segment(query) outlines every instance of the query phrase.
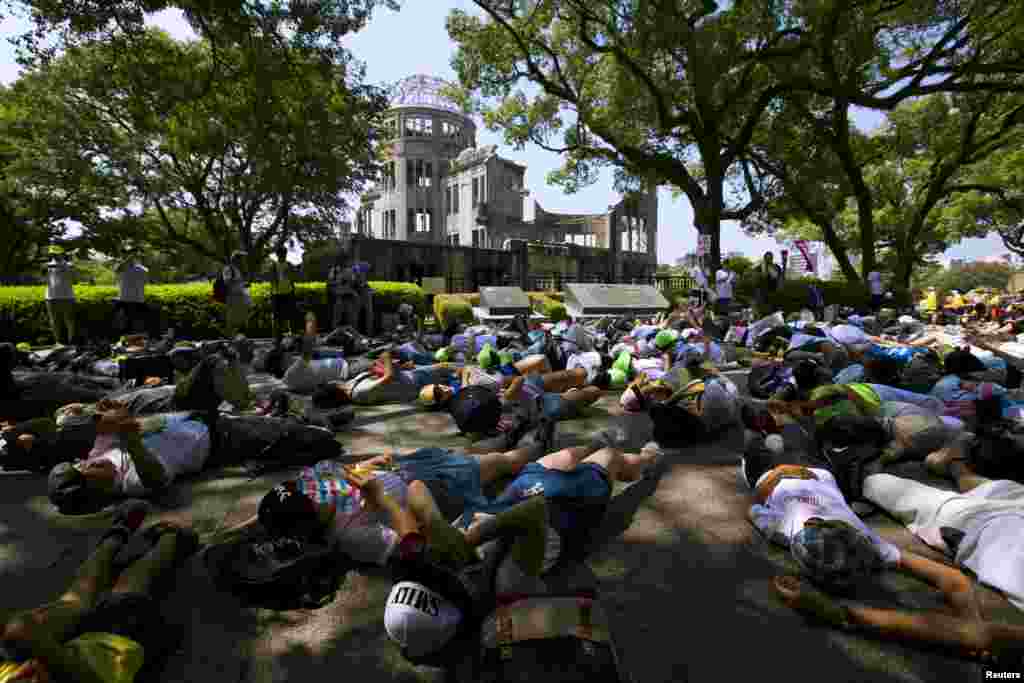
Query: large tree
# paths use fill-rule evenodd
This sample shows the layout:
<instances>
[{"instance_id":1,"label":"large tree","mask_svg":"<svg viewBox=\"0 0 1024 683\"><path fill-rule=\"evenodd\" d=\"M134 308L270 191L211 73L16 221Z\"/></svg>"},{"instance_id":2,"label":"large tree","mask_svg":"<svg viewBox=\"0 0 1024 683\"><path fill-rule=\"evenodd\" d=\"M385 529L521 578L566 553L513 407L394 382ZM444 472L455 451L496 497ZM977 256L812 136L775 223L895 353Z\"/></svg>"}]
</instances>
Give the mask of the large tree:
<instances>
[{"instance_id":1,"label":"large tree","mask_svg":"<svg viewBox=\"0 0 1024 683\"><path fill-rule=\"evenodd\" d=\"M964 238L983 236L992 228L979 220L965 220L957 208L964 193L988 192L997 199L1005 187L992 174L992 163L1011 150L1020 148L1020 136L1024 129L1024 96L994 92L931 95L902 104L891 112L885 125L870 136L848 129L841 144L829 121L795 97L786 106L798 110L797 120L786 121L794 135L791 141L775 130L751 153L757 169L773 176L778 184L775 200L763 212L771 222L785 222L790 232L825 241L849 279L858 278L849 257L856 252L864 263L876 264L881 258L899 287L909 288L914 268ZM851 177L841 158L839 146L846 146L855 164L856 178ZM870 226L871 243L863 241L865 217ZM865 215L863 203L867 202L872 211Z\"/></svg>"},{"instance_id":2,"label":"large tree","mask_svg":"<svg viewBox=\"0 0 1024 683\"><path fill-rule=\"evenodd\" d=\"M361 84L362 73L343 64L323 63L310 54L287 46L273 48L265 43L213 48L205 41L177 42L156 29L72 47L59 57L27 72L13 88L34 136L35 148L23 150L25 176L36 186L63 187L70 183L110 188L99 219L82 227L97 244L112 245L127 235L165 249L185 244L198 254L221 261L235 248L246 248L254 260L288 239L315 240L337 231L348 210L345 197L359 193L377 172L374 126L388 102L380 90ZM199 226L209 239L196 239L191 226Z\"/></svg>"},{"instance_id":3,"label":"large tree","mask_svg":"<svg viewBox=\"0 0 1024 683\"><path fill-rule=\"evenodd\" d=\"M723 4L723 10L701 0L537 0L530 2L474 0L487 20L456 11L449 16L449 33L460 47L454 62L464 90L480 98L473 103L491 127L502 128L511 143L533 142L566 155L562 170L550 179L570 190L595 179L600 167L614 166L623 180L674 185L692 203L699 232L713 236L713 262L718 263L720 221L747 218L764 206L763 187L751 169L747 152L758 128L781 109L787 93L806 93L822 99L813 104L834 134L834 151L858 207L859 235L864 275L874 269L874 231L872 198L856 158L850 123L852 106L889 110L908 99L938 92L1016 91L1024 65L1023 12L1020 3L866 0L785 1ZM727 203L728 185L739 189Z\"/></svg>"},{"instance_id":4,"label":"large tree","mask_svg":"<svg viewBox=\"0 0 1024 683\"><path fill-rule=\"evenodd\" d=\"M778 72L787 71L783 63L799 52L799 31L783 28L767 3L735 3L719 12L714 2L672 0L638 3L633 0L544 0L516 3L505 0L473 0L485 19L455 9L448 18L449 35L459 46L454 61L467 106L482 113L489 128L503 130L507 141L519 147L529 142L564 155L563 167L548 179L570 192L595 181L601 168L614 168L618 190L669 184L685 194L693 206L697 231L712 238L711 268L720 264L720 222L745 218L760 202L752 186L738 202L729 203L725 190L727 180L750 180L743 172L742 157L761 117L784 87L765 64L779 61Z\"/></svg>"}]
</instances>

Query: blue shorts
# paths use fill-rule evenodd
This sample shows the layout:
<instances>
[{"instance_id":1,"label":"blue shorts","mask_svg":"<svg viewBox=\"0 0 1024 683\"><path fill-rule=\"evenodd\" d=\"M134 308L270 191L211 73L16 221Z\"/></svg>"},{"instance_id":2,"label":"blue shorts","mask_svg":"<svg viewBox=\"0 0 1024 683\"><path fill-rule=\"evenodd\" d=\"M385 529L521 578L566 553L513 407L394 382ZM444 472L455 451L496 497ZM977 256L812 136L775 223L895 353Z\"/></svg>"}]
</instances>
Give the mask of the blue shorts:
<instances>
[{"instance_id":1,"label":"blue shorts","mask_svg":"<svg viewBox=\"0 0 1024 683\"><path fill-rule=\"evenodd\" d=\"M486 503L482 490L480 467L476 459L448 449L433 447L420 449L408 455L398 458L402 476L408 482L419 480L425 482L439 482L443 484L447 495L454 500L463 500L466 504L477 503ZM431 486L432 492L437 490Z\"/></svg>"},{"instance_id":2,"label":"blue shorts","mask_svg":"<svg viewBox=\"0 0 1024 683\"><path fill-rule=\"evenodd\" d=\"M549 515L549 523L562 535L567 538L578 537L584 530L596 528L602 520L611 497L612 487L608 472L601 465L594 463L581 463L569 472L547 468L537 463L529 463L522 469L504 492L491 502L479 507L467 504L462 523L467 528L474 512L481 511L496 515L536 495L543 495L549 500L557 501L557 513Z\"/></svg>"},{"instance_id":3,"label":"blue shorts","mask_svg":"<svg viewBox=\"0 0 1024 683\"><path fill-rule=\"evenodd\" d=\"M559 394L547 392L542 395L542 407L543 415L550 418L555 421L560 421L573 419L579 416L581 411L581 403L574 401L570 401L564 398Z\"/></svg>"}]
</instances>

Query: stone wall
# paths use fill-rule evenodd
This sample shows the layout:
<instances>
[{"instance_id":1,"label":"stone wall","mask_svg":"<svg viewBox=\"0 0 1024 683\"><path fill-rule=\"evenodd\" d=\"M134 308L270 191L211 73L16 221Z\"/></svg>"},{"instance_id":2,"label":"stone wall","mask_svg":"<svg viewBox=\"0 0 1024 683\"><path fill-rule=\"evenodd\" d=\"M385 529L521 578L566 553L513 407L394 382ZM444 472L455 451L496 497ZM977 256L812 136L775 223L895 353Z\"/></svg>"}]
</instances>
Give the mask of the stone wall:
<instances>
[{"instance_id":1,"label":"stone wall","mask_svg":"<svg viewBox=\"0 0 1024 683\"><path fill-rule=\"evenodd\" d=\"M572 245L539 245L516 241L509 250L478 249L468 247L374 239L354 235L351 242L353 258L370 263L370 279L412 282L418 282L424 277L445 277L450 291L474 291L482 285L513 285L532 290L531 281L544 279L563 281L604 282L647 280L653 277L656 266L648 261L645 254L618 254L616 262L610 250Z\"/></svg>"}]
</instances>

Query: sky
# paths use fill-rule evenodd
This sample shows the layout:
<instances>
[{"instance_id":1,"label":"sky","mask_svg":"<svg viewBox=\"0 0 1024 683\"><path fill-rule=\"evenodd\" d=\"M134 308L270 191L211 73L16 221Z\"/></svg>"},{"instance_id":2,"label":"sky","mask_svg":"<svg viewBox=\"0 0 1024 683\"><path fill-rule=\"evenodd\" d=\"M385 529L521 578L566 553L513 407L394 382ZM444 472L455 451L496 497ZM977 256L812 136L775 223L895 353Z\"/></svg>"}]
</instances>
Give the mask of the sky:
<instances>
[{"instance_id":1,"label":"sky","mask_svg":"<svg viewBox=\"0 0 1024 683\"><path fill-rule=\"evenodd\" d=\"M364 30L342 41L367 68L367 81L377 84L391 84L409 75L425 74L455 81L455 74L450 64L456 49L445 29L445 18L452 9L475 11L470 0L407 0L401 12L378 11ZM557 187L545 184L547 174L561 165L560 156L530 145L519 152L504 144L502 133L488 131L478 119L477 145L497 145L502 156L527 166L526 184L533 198L549 211L576 213L603 213L620 198L612 188L611 171L605 172L597 183L575 194L565 194ZM667 188L659 191L658 229L658 262L672 264L686 253L695 251L697 238L691 206L686 198L674 199ZM768 250L776 251L781 247L771 238L746 236L734 222L722 225L722 253L737 251L755 259ZM942 260L974 259L1007 252L997 235L985 238L966 240L947 251ZM152 16L148 22L159 26L178 39L193 38L194 34L178 10L168 10ZM7 84L17 79L19 70L13 47L5 39L0 46L0 82ZM30 25L20 17L7 17L0 24L0 36L8 37L22 34ZM857 110L853 117L856 125L867 131L884 121L881 113Z\"/></svg>"}]
</instances>

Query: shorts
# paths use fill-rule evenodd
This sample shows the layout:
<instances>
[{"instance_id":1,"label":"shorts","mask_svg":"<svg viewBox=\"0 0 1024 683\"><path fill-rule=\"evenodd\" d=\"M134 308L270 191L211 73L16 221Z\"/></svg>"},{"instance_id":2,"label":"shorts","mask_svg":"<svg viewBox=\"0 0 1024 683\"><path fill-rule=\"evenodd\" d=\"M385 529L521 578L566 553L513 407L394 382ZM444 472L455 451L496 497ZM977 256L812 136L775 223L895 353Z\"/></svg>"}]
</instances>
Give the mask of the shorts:
<instances>
[{"instance_id":1,"label":"shorts","mask_svg":"<svg viewBox=\"0 0 1024 683\"><path fill-rule=\"evenodd\" d=\"M526 398L531 400L535 400L542 397L545 393L543 376L538 374L530 374L525 377L522 386L522 390Z\"/></svg>"},{"instance_id":2,"label":"shorts","mask_svg":"<svg viewBox=\"0 0 1024 683\"><path fill-rule=\"evenodd\" d=\"M112 593L104 598L84 616L76 629L76 635L88 633L107 633L124 637L141 645L147 653L159 651L165 634L164 623L159 607L155 600L148 595L139 593Z\"/></svg>"},{"instance_id":3,"label":"shorts","mask_svg":"<svg viewBox=\"0 0 1024 683\"><path fill-rule=\"evenodd\" d=\"M557 421L573 419L579 416L581 411L581 404L576 401L571 401L564 398L559 394L547 392L542 395L542 407L543 415Z\"/></svg>"},{"instance_id":4,"label":"shorts","mask_svg":"<svg viewBox=\"0 0 1024 683\"><path fill-rule=\"evenodd\" d=\"M398 459L401 469L401 476L408 482L419 480L427 484L444 514L449 506L453 509L463 507L469 503L481 504L486 501L483 497L480 467L477 459L447 449L432 447L420 449Z\"/></svg>"},{"instance_id":5,"label":"shorts","mask_svg":"<svg viewBox=\"0 0 1024 683\"><path fill-rule=\"evenodd\" d=\"M565 540L580 536L581 530L594 529L601 523L611 497L612 487L608 473L600 464L583 462L568 472L547 468L537 463L529 463L519 473L506 492L498 500L511 498L517 502L528 497L531 491L541 491L548 500L559 499L558 514L550 515L548 522Z\"/></svg>"}]
</instances>

